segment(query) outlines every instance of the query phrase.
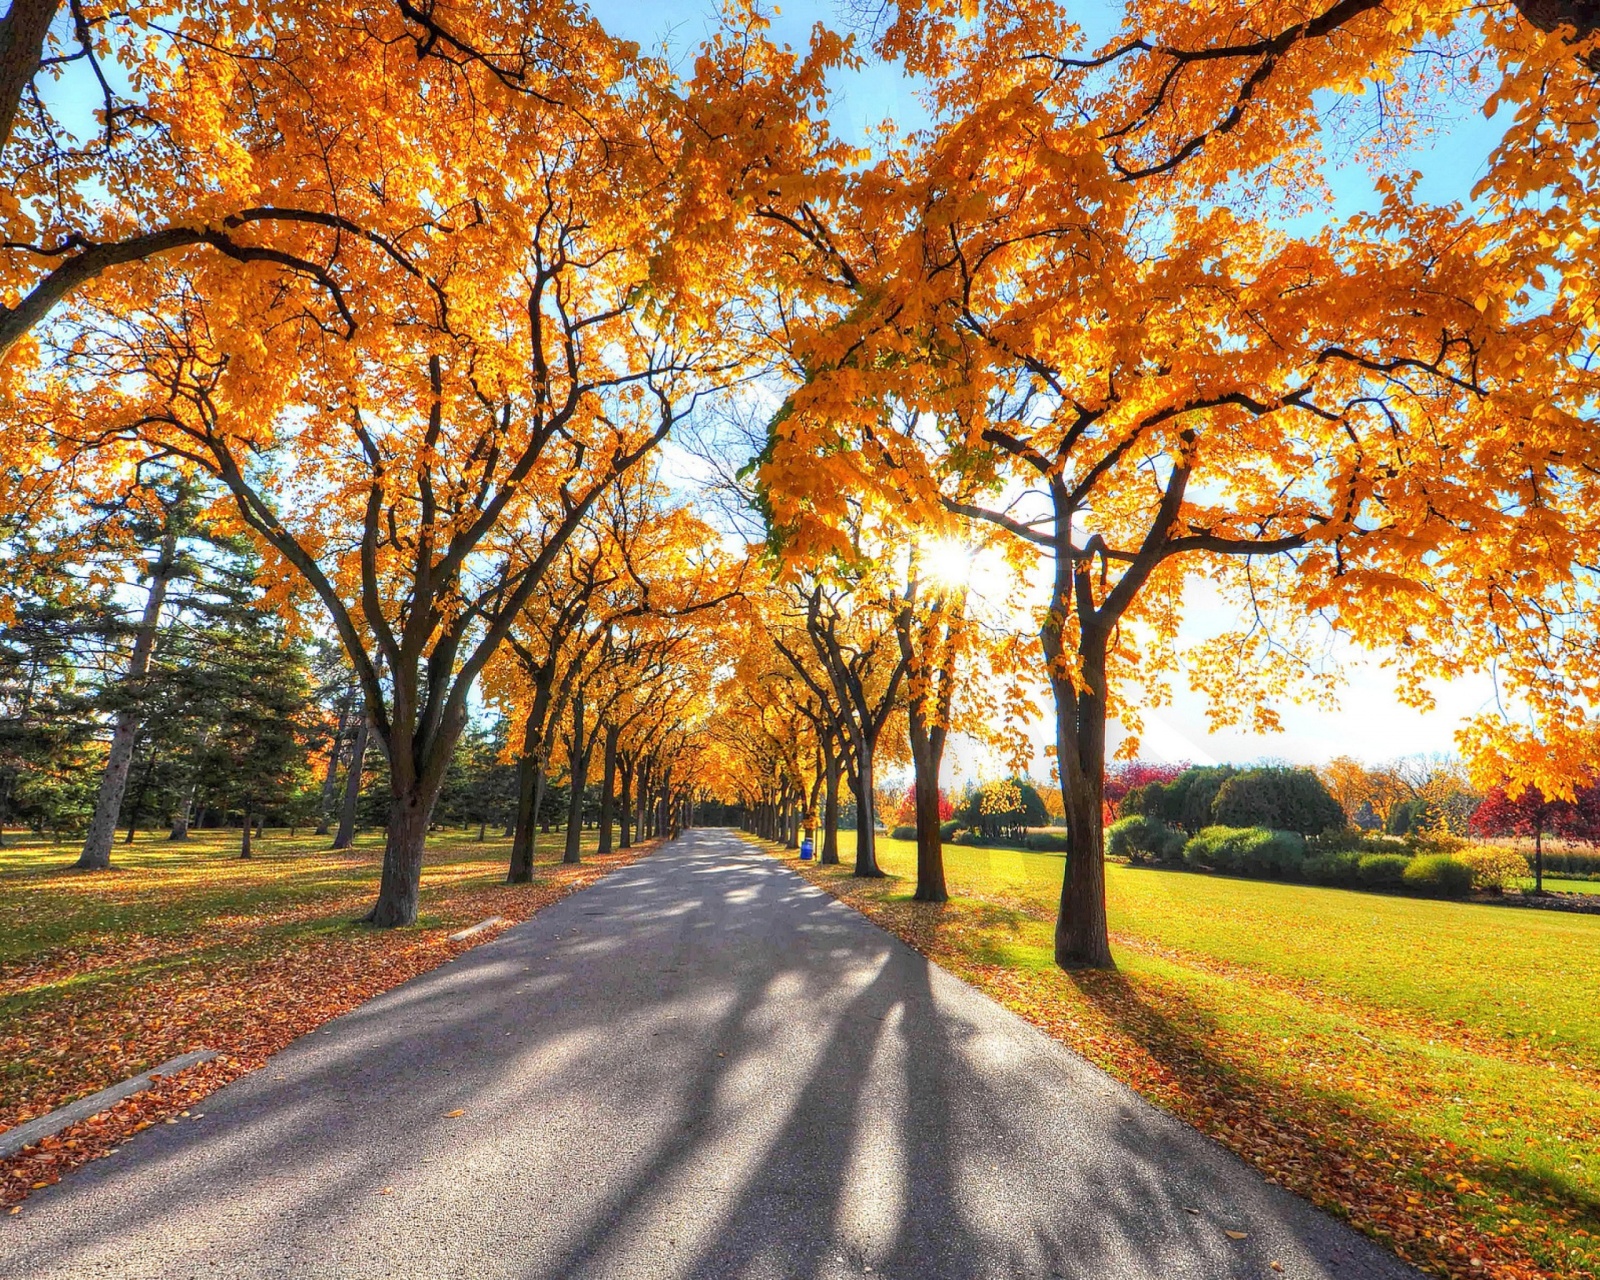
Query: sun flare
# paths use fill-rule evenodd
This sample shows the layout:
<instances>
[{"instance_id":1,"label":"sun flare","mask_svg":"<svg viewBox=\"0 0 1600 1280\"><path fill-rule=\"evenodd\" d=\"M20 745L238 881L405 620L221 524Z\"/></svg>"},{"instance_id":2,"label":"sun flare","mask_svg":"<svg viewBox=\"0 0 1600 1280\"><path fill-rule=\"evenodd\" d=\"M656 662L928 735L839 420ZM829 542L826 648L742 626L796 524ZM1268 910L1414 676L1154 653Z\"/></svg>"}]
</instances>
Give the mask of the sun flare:
<instances>
[{"instance_id":1,"label":"sun flare","mask_svg":"<svg viewBox=\"0 0 1600 1280\"><path fill-rule=\"evenodd\" d=\"M969 585L974 564L974 551L970 546L956 539L940 538L922 544L919 551L919 562L924 577L934 586L946 590L964 588Z\"/></svg>"}]
</instances>

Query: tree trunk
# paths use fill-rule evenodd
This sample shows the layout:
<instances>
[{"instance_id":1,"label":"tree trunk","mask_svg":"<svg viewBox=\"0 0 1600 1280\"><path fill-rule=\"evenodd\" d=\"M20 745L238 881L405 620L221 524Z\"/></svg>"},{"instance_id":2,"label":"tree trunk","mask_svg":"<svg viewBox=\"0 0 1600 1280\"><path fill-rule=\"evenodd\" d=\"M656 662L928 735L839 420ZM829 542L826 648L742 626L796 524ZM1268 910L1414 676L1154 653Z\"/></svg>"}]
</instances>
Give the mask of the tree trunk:
<instances>
[{"instance_id":1,"label":"tree trunk","mask_svg":"<svg viewBox=\"0 0 1600 1280\"><path fill-rule=\"evenodd\" d=\"M335 850L343 850L352 847L366 751L371 728L364 714L357 730L348 768L338 831L331 847Z\"/></svg>"},{"instance_id":2,"label":"tree trunk","mask_svg":"<svg viewBox=\"0 0 1600 1280\"><path fill-rule=\"evenodd\" d=\"M247 860L252 858L252 845L253 819L251 814L247 811L243 816L240 851L239 856L240 860Z\"/></svg>"},{"instance_id":3,"label":"tree trunk","mask_svg":"<svg viewBox=\"0 0 1600 1280\"><path fill-rule=\"evenodd\" d=\"M631 829L632 782L633 768L631 762L624 758L620 766L620 786L618 807L620 848L626 850L632 846Z\"/></svg>"},{"instance_id":4,"label":"tree trunk","mask_svg":"<svg viewBox=\"0 0 1600 1280\"><path fill-rule=\"evenodd\" d=\"M196 783L191 781L185 789L178 807L175 811L168 837L168 841L186 841L189 834L190 821L196 790Z\"/></svg>"},{"instance_id":5,"label":"tree trunk","mask_svg":"<svg viewBox=\"0 0 1600 1280\"><path fill-rule=\"evenodd\" d=\"M60 7L60 0L11 0L4 18L0 20L0 149L7 144L22 100L39 69L46 50L46 40L51 23Z\"/></svg>"},{"instance_id":6,"label":"tree trunk","mask_svg":"<svg viewBox=\"0 0 1600 1280\"><path fill-rule=\"evenodd\" d=\"M914 789L917 848L917 883L913 898L920 902L942 903L948 901L940 826L938 778L942 755L943 735L936 731L931 735L923 725L913 727Z\"/></svg>"},{"instance_id":7,"label":"tree trunk","mask_svg":"<svg viewBox=\"0 0 1600 1280\"><path fill-rule=\"evenodd\" d=\"M518 793L513 840L506 883L530 883L533 877L533 861L536 844L536 825L538 816L540 783L543 775L539 729L531 713L525 726L523 751L518 767Z\"/></svg>"},{"instance_id":8,"label":"tree trunk","mask_svg":"<svg viewBox=\"0 0 1600 1280\"><path fill-rule=\"evenodd\" d=\"M129 705L117 713L109 752L94 812L77 867L86 870L109 870L111 847L126 787L139 725L137 709ZM150 590L135 639L125 683L132 692L147 675L156 637L159 616L175 566L176 533L170 530L164 537L158 557L150 567Z\"/></svg>"},{"instance_id":9,"label":"tree trunk","mask_svg":"<svg viewBox=\"0 0 1600 1280\"><path fill-rule=\"evenodd\" d=\"M350 708L349 703L341 703L335 736L330 751L327 767L321 788L317 822L314 834L318 836L328 836L331 825L334 803L337 792L337 769L347 731Z\"/></svg>"},{"instance_id":10,"label":"tree trunk","mask_svg":"<svg viewBox=\"0 0 1600 1280\"><path fill-rule=\"evenodd\" d=\"M573 700L573 730L570 758L571 787L565 849L563 857L563 864L578 864L581 860L582 812L590 743L584 738L584 712L582 690L578 689Z\"/></svg>"},{"instance_id":11,"label":"tree trunk","mask_svg":"<svg viewBox=\"0 0 1600 1280\"><path fill-rule=\"evenodd\" d=\"M377 903L363 921L381 928L409 926L416 921L423 855L435 797L423 795L418 788L406 793L392 793L387 826L387 841Z\"/></svg>"},{"instance_id":12,"label":"tree trunk","mask_svg":"<svg viewBox=\"0 0 1600 1280\"><path fill-rule=\"evenodd\" d=\"M838 841L840 769L838 754L828 746L825 750L825 786L823 800L823 833L820 860L823 865L840 865Z\"/></svg>"},{"instance_id":13,"label":"tree trunk","mask_svg":"<svg viewBox=\"0 0 1600 1280\"><path fill-rule=\"evenodd\" d=\"M875 743L869 743L863 738L858 747L857 776L857 847L853 876L867 878L881 878L884 874L877 863L875 849L875 828L873 806L873 771Z\"/></svg>"},{"instance_id":14,"label":"tree trunk","mask_svg":"<svg viewBox=\"0 0 1600 1280\"><path fill-rule=\"evenodd\" d=\"M1103 843L1103 791L1105 752L1105 658L1100 636L1093 633L1080 637L1080 686L1062 673L1061 664L1051 656L1051 636L1046 630L1045 649L1056 709L1057 756L1067 828L1068 849L1055 934L1055 959L1062 968L1114 968L1107 932Z\"/></svg>"},{"instance_id":15,"label":"tree trunk","mask_svg":"<svg viewBox=\"0 0 1600 1280\"><path fill-rule=\"evenodd\" d=\"M603 767L597 852L602 855L612 853L613 821L613 794L616 780L617 752L619 729L613 725L608 725L605 730L603 750Z\"/></svg>"},{"instance_id":16,"label":"tree trunk","mask_svg":"<svg viewBox=\"0 0 1600 1280\"><path fill-rule=\"evenodd\" d=\"M1543 895L1542 878L1542 827L1538 827L1535 834L1535 857L1534 864L1536 885L1535 894Z\"/></svg>"}]
</instances>

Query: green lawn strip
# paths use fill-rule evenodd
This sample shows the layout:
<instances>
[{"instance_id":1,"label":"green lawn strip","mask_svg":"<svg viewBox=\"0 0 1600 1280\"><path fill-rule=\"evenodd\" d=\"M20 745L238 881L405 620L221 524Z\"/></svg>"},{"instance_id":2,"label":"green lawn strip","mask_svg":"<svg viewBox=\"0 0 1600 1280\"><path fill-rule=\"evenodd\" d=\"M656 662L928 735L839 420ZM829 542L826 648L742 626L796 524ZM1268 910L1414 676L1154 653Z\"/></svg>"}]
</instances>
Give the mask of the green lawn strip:
<instances>
[{"instance_id":1,"label":"green lawn strip","mask_svg":"<svg viewBox=\"0 0 1600 1280\"><path fill-rule=\"evenodd\" d=\"M1573 975L1600 937L1586 918L1221 878L1110 868L1108 874L1112 928L1124 941L1117 953L1130 998L1160 1009L1160 1018L1127 1030L1144 1046L1163 1040L1174 1071L1227 1080L1225 1092L1249 1094L1277 1125L1306 1125L1324 1160L1367 1160L1368 1150L1344 1151L1351 1135L1370 1135L1371 1159L1422 1205L1444 1196L1477 1230L1526 1249L1552 1275L1586 1275L1600 1262L1600 1096L1591 1067L1599 1041L1593 965ZM927 933L931 953L947 947L956 961L1038 975L1066 1008L1079 1004L1073 987L1056 979L1049 936L1062 859L1016 852L951 848L946 871L972 933L936 926ZM914 877L914 845L883 840L879 859L897 880L864 889L891 904L907 897ZM1403 1221L1374 1233L1405 1239ZM1101 1065L1117 1070L1114 1052Z\"/></svg>"},{"instance_id":2,"label":"green lawn strip","mask_svg":"<svg viewBox=\"0 0 1600 1280\"><path fill-rule=\"evenodd\" d=\"M1320 989L1384 1009L1414 1012L1449 1024L1459 1020L1482 1035L1538 1045L1539 1053L1600 1071L1600 917L1449 902L1107 864L1108 910L1112 931L1289 979L1312 982ZM1054 918L1063 862L1059 855L947 847L947 873L952 893L1014 897L1043 918ZM897 876L914 877L914 844L880 839L880 862ZM844 855L847 865L854 841L846 836Z\"/></svg>"},{"instance_id":3,"label":"green lawn strip","mask_svg":"<svg viewBox=\"0 0 1600 1280\"><path fill-rule=\"evenodd\" d=\"M1549 891L1565 893L1600 894L1600 880L1558 878L1546 876L1543 881L1544 887ZM1532 888L1534 882L1530 879L1526 883L1526 888Z\"/></svg>"}]
</instances>

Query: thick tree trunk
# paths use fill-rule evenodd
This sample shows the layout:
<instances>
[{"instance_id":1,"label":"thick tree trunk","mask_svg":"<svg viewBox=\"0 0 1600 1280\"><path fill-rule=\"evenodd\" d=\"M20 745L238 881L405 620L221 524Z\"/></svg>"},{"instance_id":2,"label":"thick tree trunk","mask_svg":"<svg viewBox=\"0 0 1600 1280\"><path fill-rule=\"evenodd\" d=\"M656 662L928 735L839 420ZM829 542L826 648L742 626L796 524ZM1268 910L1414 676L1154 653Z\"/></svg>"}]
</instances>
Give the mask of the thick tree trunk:
<instances>
[{"instance_id":1,"label":"thick tree trunk","mask_svg":"<svg viewBox=\"0 0 1600 1280\"><path fill-rule=\"evenodd\" d=\"M873 797L873 774L875 745L864 740L858 745L857 776L857 846L853 876L867 878L882 878L883 873L876 860Z\"/></svg>"},{"instance_id":2,"label":"thick tree trunk","mask_svg":"<svg viewBox=\"0 0 1600 1280\"><path fill-rule=\"evenodd\" d=\"M193 804L196 793L196 783L191 781L185 789L178 807L175 812L168 836L168 841L184 841L188 839Z\"/></svg>"},{"instance_id":3,"label":"thick tree trunk","mask_svg":"<svg viewBox=\"0 0 1600 1280\"><path fill-rule=\"evenodd\" d=\"M617 749L619 730L616 726L610 725L605 728L603 751L603 765L597 850L600 855L612 853L614 795L617 766Z\"/></svg>"},{"instance_id":4,"label":"thick tree trunk","mask_svg":"<svg viewBox=\"0 0 1600 1280\"><path fill-rule=\"evenodd\" d=\"M391 796L387 828L387 841L377 903L363 920L379 928L401 927L413 924L417 914L422 862L435 796L424 796L418 789L407 793L396 793Z\"/></svg>"},{"instance_id":5,"label":"thick tree trunk","mask_svg":"<svg viewBox=\"0 0 1600 1280\"><path fill-rule=\"evenodd\" d=\"M913 732L915 822L917 834L917 885L913 896L915 901L941 903L948 901L940 828L938 776L942 757L942 734L931 735L924 730Z\"/></svg>"},{"instance_id":6,"label":"thick tree trunk","mask_svg":"<svg viewBox=\"0 0 1600 1280\"><path fill-rule=\"evenodd\" d=\"M581 860L581 847L583 800L590 744L585 738L583 697L581 688L573 699L573 731L570 756L571 787L565 849L563 857L563 864L578 864Z\"/></svg>"},{"instance_id":7,"label":"thick tree trunk","mask_svg":"<svg viewBox=\"0 0 1600 1280\"><path fill-rule=\"evenodd\" d=\"M335 850L343 850L352 847L364 765L364 759L371 730L364 714L352 747L351 759L348 767L338 831L331 847Z\"/></svg>"},{"instance_id":8,"label":"thick tree trunk","mask_svg":"<svg viewBox=\"0 0 1600 1280\"><path fill-rule=\"evenodd\" d=\"M49 28L60 6L60 0L11 0L4 18L0 18L0 148L4 148L10 138L14 121L25 93L39 71Z\"/></svg>"},{"instance_id":9,"label":"thick tree trunk","mask_svg":"<svg viewBox=\"0 0 1600 1280\"><path fill-rule=\"evenodd\" d=\"M93 815L77 867L86 870L102 870L110 868L110 852L125 791L139 726L138 708L129 705L117 713L110 748ZM156 561L151 565L149 592L135 641L125 681L133 691L147 675L155 643L160 613L175 566L176 534L170 531L164 538Z\"/></svg>"},{"instance_id":10,"label":"thick tree trunk","mask_svg":"<svg viewBox=\"0 0 1600 1280\"><path fill-rule=\"evenodd\" d=\"M247 860L252 858L252 848L253 820L252 815L247 811L243 816L239 859Z\"/></svg>"},{"instance_id":11,"label":"thick tree trunk","mask_svg":"<svg viewBox=\"0 0 1600 1280\"><path fill-rule=\"evenodd\" d=\"M518 792L513 841L506 883L527 883L532 881L539 801L539 783L543 774L538 730L531 715L525 727L523 752L518 767Z\"/></svg>"},{"instance_id":12,"label":"thick tree trunk","mask_svg":"<svg viewBox=\"0 0 1600 1280\"><path fill-rule=\"evenodd\" d=\"M1097 635L1083 638L1080 649L1082 688L1066 677L1051 675L1056 712L1057 754L1067 829L1068 849L1055 936L1055 959L1062 968L1114 968L1107 930L1102 822L1105 751L1105 653ZM1051 661L1052 674L1060 669Z\"/></svg>"}]
</instances>

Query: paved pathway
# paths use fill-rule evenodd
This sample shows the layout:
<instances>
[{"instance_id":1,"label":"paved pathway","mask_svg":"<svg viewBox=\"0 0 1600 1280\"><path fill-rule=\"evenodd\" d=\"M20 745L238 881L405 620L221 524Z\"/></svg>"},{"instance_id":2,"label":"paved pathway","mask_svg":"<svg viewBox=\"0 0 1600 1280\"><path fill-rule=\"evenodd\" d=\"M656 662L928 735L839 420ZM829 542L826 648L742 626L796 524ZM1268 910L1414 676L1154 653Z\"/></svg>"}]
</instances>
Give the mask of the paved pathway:
<instances>
[{"instance_id":1,"label":"paved pathway","mask_svg":"<svg viewBox=\"0 0 1600 1280\"><path fill-rule=\"evenodd\" d=\"M204 1117L152 1129L0 1219L0 1277L340 1277L517 1277L832 1277L949 1278L1415 1277L1415 1273L1123 1088L731 834L703 830L543 911L533 920L328 1024L198 1107Z\"/></svg>"}]
</instances>

